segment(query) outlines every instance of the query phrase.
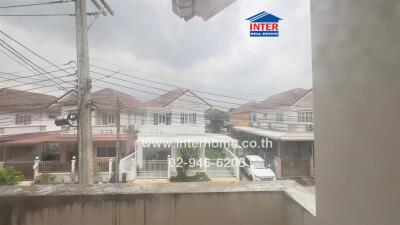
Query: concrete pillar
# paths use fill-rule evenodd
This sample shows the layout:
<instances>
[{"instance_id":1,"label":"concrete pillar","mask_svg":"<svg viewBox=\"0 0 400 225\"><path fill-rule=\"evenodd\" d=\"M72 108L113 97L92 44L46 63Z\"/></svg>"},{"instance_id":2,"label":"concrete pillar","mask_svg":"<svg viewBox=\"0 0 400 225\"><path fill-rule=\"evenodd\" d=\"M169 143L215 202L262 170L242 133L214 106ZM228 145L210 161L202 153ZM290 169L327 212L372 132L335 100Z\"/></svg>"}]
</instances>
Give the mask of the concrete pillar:
<instances>
[{"instance_id":1,"label":"concrete pillar","mask_svg":"<svg viewBox=\"0 0 400 225\"><path fill-rule=\"evenodd\" d=\"M177 146L176 145L172 145L171 148L171 157L172 159L176 159L177 155Z\"/></svg>"},{"instance_id":2,"label":"concrete pillar","mask_svg":"<svg viewBox=\"0 0 400 225\"><path fill-rule=\"evenodd\" d=\"M199 148L199 156L202 161L203 162L204 162L205 156L205 145L201 145Z\"/></svg>"},{"instance_id":3,"label":"concrete pillar","mask_svg":"<svg viewBox=\"0 0 400 225\"><path fill-rule=\"evenodd\" d=\"M33 168L34 174L34 180L36 181L38 179L39 175L39 170L40 158L37 156L36 155L34 162Z\"/></svg>"},{"instance_id":4,"label":"concrete pillar","mask_svg":"<svg viewBox=\"0 0 400 225\"><path fill-rule=\"evenodd\" d=\"M281 158L279 157L275 157L275 170L276 176L277 178L281 178L282 176L282 171Z\"/></svg>"},{"instance_id":5,"label":"concrete pillar","mask_svg":"<svg viewBox=\"0 0 400 225\"><path fill-rule=\"evenodd\" d=\"M110 179L112 177L113 169L113 160L111 157L108 162L108 173ZM122 175L122 171L120 171L121 173ZM123 176L118 176L121 177Z\"/></svg>"},{"instance_id":6,"label":"concrete pillar","mask_svg":"<svg viewBox=\"0 0 400 225\"><path fill-rule=\"evenodd\" d=\"M343 0L339 1L325 0L311 0L314 102L315 116L315 152L317 169L316 183L317 215L318 225L353 225L400 224L399 204L400 200L400 153L399 149L400 103L400 0Z\"/></svg>"},{"instance_id":7,"label":"concrete pillar","mask_svg":"<svg viewBox=\"0 0 400 225\"><path fill-rule=\"evenodd\" d=\"M137 163L137 167L141 169L143 168L143 149L141 143L136 143L136 151Z\"/></svg>"},{"instance_id":8,"label":"concrete pillar","mask_svg":"<svg viewBox=\"0 0 400 225\"><path fill-rule=\"evenodd\" d=\"M76 164L76 156L73 156L71 162L71 178L72 182L75 182L75 172L76 172L75 170L76 166L75 168Z\"/></svg>"},{"instance_id":9,"label":"concrete pillar","mask_svg":"<svg viewBox=\"0 0 400 225\"><path fill-rule=\"evenodd\" d=\"M169 154L167 160L168 163L167 178L170 178L171 176L171 157Z\"/></svg>"}]
</instances>

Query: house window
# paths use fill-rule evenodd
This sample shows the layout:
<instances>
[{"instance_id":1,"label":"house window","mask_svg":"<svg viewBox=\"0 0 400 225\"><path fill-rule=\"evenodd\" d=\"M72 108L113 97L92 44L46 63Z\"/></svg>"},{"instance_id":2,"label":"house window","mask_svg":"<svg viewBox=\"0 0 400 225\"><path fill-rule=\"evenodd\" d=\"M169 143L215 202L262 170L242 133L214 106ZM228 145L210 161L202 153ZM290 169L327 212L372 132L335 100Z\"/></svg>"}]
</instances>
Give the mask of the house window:
<instances>
[{"instance_id":1,"label":"house window","mask_svg":"<svg viewBox=\"0 0 400 225\"><path fill-rule=\"evenodd\" d=\"M263 117L266 118L268 117L268 113L263 113Z\"/></svg>"},{"instance_id":2,"label":"house window","mask_svg":"<svg viewBox=\"0 0 400 225\"><path fill-rule=\"evenodd\" d=\"M298 122L303 123L312 123L313 121L313 112L298 112Z\"/></svg>"},{"instance_id":3,"label":"house window","mask_svg":"<svg viewBox=\"0 0 400 225\"><path fill-rule=\"evenodd\" d=\"M115 114L111 113L103 113L103 125L111 125L115 124L116 119L115 118Z\"/></svg>"},{"instance_id":4,"label":"house window","mask_svg":"<svg viewBox=\"0 0 400 225\"><path fill-rule=\"evenodd\" d=\"M116 157L116 148L114 147L97 147L96 150L96 156L99 157Z\"/></svg>"},{"instance_id":5,"label":"house window","mask_svg":"<svg viewBox=\"0 0 400 225\"><path fill-rule=\"evenodd\" d=\"M156 125L170 125L171 123L171 113L153 113L153 124Z\"/></svg>"},{"instance_id":6,"label":"house window","mask_svg":"<svg viewBox=\"0 0 400 225\"><path fill-rule=\"evenodd\" d=\"M31 115L27 114L29 115L23 115L17 114L16 117L15 121L15 125L30 125L31 123Z\"/></svg>"},{"instance_id":7,"label":"house window","mask_svg":"<svg viewBox=\"0 0 400 225\"><path fill-rule=\"evenodd\" d=\"M283 122L283 112L277 112L276 115L276 121L281 122Z\"/></svg>"},{"instance_id":8,"label":"house window","mask_svg":"<svg viewBox=\"0 0 400 225\"><path fill-rule=\"evenodd\" d=\"M197 116L196 113L181 113L181 124L196 124L197 120Z\"/></svg>"},{"instance_id":9,"label":"house window","mask_svg":"<svg viewBox=\"0 0 400 225\"><path fill-rule=\"evenodd\" d=\"M257 117L256 113L250 113L249 116L249 120L252 121L256 121L257 119Z\"/></svg>"}]
</instances>

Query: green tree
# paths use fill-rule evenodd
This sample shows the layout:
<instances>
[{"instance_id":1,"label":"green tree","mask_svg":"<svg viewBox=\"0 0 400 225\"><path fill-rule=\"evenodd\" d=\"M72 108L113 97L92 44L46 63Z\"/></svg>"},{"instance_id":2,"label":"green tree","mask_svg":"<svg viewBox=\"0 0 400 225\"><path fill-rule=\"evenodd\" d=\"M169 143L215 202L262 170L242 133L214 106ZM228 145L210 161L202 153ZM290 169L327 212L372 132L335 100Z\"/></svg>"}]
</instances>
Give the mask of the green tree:
<instances>
[{"instance_id":1,"label":"green tree","mask_svg":"<svg viewBox=\"0 0 400 225\"><path fill-rule=\"evenodd\" d=\"M206 120L210 121L206 125L207 132L208 131L212 133L220 133L227 122L229 122L229 117L228 113L225 112L218 109L210 109L205 115Z\"/></svg>"}]
</instances>

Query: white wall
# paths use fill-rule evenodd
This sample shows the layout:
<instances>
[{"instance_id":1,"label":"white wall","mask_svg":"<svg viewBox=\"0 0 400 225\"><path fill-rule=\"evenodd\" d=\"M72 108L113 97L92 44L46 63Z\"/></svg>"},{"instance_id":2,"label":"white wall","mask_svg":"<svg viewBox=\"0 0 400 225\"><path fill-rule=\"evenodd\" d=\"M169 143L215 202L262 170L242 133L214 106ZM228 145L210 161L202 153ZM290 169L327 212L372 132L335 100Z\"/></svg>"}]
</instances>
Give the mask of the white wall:
<instances>
[{"instance_id":1,"label":"white wall","mask_svg":"<svg viewBox=\"0 0 400 225\"><path fill-rule=\"evenodd\" d=\"M31 124L27 125L16 125L15 123L16 115L21 113L7 113L3 111L0 111L0 135L7 135L25 133L52 131L60 130L60 128L54 125L54 119L50 119L48 113L44 112L22 113L25 114L31 114Z\"/></svg>"},{"instance_id":2,"label":"white wall","mask_svg":"<svg viewBox=\"0 0 400 225\"><path fill-rule=\"evenodd\" d=\"M142 133L161 133L184 134L192 134L205 133L205 111L211 107L205 103L200 99L189 92L186 93L167 106L163 108L147 108L147 112L145 121L145 125L141 126L140 131ZM153 125L153 113L171 113L171 125ZM196 113L196 124L181 124L181 113Z\"/></svg>"},{"instance_id":3,"label":"white wall","mask_svg":"<svg viewBox=\"0 0 400 225\"><path fill-rule=\"evenodd\" d=\"M313 78L315 97L315 120L316 130L315 137L317 213L318 225L400 225L400 152L399 148L400 108L400 28L400 1L396 0L343 0L339 1L325 0L311 1L313 60Z\"/></svg>"}]
</instances>

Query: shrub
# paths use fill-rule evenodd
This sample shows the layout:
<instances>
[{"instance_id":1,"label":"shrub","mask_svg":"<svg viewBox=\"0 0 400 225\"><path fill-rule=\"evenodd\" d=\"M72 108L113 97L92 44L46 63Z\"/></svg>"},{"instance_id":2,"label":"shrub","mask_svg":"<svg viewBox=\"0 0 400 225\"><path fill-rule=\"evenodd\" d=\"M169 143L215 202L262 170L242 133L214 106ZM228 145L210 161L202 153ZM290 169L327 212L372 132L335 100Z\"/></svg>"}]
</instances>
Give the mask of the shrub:
<instances>
[{"instance_id":1,"label":"shrub","mask_svg":"<svg viewBox=\"0 0 400 225\"><path fill-rule=\"evenodd\" d=\"M187 176L186 174L183 176L175 176L170 178L170 181L173 182L207 182L212 180L207 176L207 174L203 172L198 172L193 176Z\"/></svg>"},{"instance_id":2,"label":"shrub","mask_svg":"<svg viewBox=\"0 0 400 225\"><path fill-rule=\"evenodd\" d=\"M219 159L219 158L223 159L225 158L225 154L222 148L214 148L210 147L205 149L205 157L209 159Z\"/></svg>"},{"instance_id":3,"label":"shrub","mask_svg":"<svg viewBox=\"0 0 400 225\"><path fill-rule=\"evenodd\" d=\"M0 185L14 185L23 180L24 180L24 175L22 174L23 173L12 168L0 168Z\"/></svg>"},{"instance_id":4,"label":"shrub","mask_svg":"<svg viewBox=\"0 0 400 225\"><path fill-rule=\"evenodd\" d=\"M197 150L192 148L188 148L184 149L181 149L180 152L180 158L181 158L183 163L182 163L180 167L177 167L178 176L186 176L187 169L189 168L189 160L192 158L197 158Z\"/></svg>"},{"instance_id":5,"label":"shrub","mask_svg":"<svg viewBox=\"0 0 400 225\"><path fill-rule=\"evenodd\" d=\"M192 148L187 148L185 149L181 149L180 154L180 159L181 157L183 163L180 167L176 167L176 168L178 175L170 178L171 183L172 182L207 182L212 180L207 176L207 174L203 172L197 172L195 175L191 176L187 176L187 174L186 173L189 167L189 160L192 158L197 158L197 150Z\"/></svg>"},{"instance_id":6,"label":"shrub","mask_svg":"<svg viewBox=\"0 0 400 225\"><path fill-rule=\"evenodd\" d=\"M54 184L55 182L56 177L53 175L46 173L41 173L35 182L37 184Z\"/></svg>"}]
</instances>

